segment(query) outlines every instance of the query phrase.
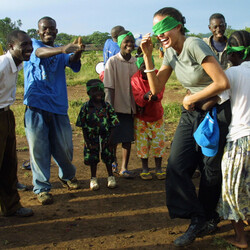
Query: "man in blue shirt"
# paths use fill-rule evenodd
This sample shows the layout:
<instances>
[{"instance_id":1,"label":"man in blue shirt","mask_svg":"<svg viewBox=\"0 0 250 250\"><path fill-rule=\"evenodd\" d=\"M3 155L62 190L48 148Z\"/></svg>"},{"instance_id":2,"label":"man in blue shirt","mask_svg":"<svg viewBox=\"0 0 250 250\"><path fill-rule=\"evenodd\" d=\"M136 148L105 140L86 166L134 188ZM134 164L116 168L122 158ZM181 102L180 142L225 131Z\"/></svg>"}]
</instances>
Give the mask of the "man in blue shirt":
<instances>
[{"instance_id":1,"label":"man in blue shirt","mask_svg":"<svg viewBox=\"0 0 250 250\"><path fill-rule=\"evenodd\" d=\"M118 26L120 25L113 27L111 31L111 35L112 39L107 39L104 45L103 52L104 65L105 65L108 59L112 56L117 54L120 50L120 48L117 43L117 38L119 33L123 30L125 30L123 26Z\"/></svg>"},{"instance_id":2,"label":"man in blue shirt","mask_svg":"<svg viewBox=\"0 0 250 250\"><path fill-rule=\"evenodd\" d=\"M68 110L68 103L65 70L66 66L70 67L74 72L78 72L81 67L80 57L84 47L80 38L72 43L64 46L55 46L54 43L58 31L56 27L56 21L49 17L43 17L38 22L38 32L42 41L32 39L34 49L29 61L24 63L24 75L25 79L24 86L24 103L27 107L25 113L25 130L29 146L31 165L33 176L34 193L37 194L38 201L44 205L53 203L53 199L50 193L51 185L49 181L50 177L50 173L51 155L59 168L59 180L66 186L71 189L76 189L80 187L75 177L76 169L72 162L73 155L72 132L67 112Z\"/></svg>"}]
</instances>

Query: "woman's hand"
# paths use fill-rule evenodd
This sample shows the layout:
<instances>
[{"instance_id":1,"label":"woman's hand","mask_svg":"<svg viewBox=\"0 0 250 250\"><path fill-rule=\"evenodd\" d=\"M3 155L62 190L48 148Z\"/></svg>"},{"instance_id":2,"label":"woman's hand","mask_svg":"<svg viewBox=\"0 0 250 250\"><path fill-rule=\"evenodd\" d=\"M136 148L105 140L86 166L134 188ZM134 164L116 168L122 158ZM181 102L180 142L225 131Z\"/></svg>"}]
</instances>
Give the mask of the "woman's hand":
<instances>
[{"instance_id":1,"label":"woman's hand","mask_svg":"<svg viewBox=\"0 0 250 250\"><path fill-rule=\"evenodd\" d=\"M151 56L152 54L153 49L153 45L150 35L150 33L147 33L147 34L143 36L140 46L144 55Z\"/></svg>"},{"instance_id":2,"label":"woman's hand","mask_svg":"<svg viewBox=\"0 0 250 250\"><path fill-rule=\"evenodd\" d=\"M183 102L183 106L185 109L189 111L193 111L195 107L195 102L194 104L191 100L191 94L187 93L188 94L184 97Z\"/></svg>"}]
</instances>

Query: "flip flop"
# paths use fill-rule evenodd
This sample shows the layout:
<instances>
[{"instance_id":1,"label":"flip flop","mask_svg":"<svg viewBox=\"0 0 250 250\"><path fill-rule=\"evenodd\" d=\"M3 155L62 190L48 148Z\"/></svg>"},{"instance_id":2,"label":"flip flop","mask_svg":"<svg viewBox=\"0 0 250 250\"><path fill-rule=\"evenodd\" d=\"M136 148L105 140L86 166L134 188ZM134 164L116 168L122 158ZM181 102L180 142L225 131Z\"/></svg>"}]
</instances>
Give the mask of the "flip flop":
<instances>
[{"instance_id":1,"label":"flip flop","mask_svg":"<svg viewBox=\"0 0 250 250\"><path fill-rule=\"evenodd\" d=\"M28 160L26 161L22 164L21 169L26 170L31 170L30 161Z\"/></svg>"},{"instance_id":2,"label":"flip flop","mask_svg":"<svg viewBox=\"0 0 250 250\"><path fill-rule=\"evenodd\" d=\"M119 175L118 167L118 163L117 162L113 162L112 164L112 168L113 174Z\"/></svg>"},{"instance_id":3,"label":"flip flop","mask_svg":"<svg viewBox=\"0 0 250 250\"><path fill-rule=\"evenodd\" d=\"M156 176L158 180L162 180L166 179L166 173L164 172L158 172L157 171Z\"/></svg>"},{"instance_id":4,"label":"flip flop","mask_svg":"<svg viewBox=\"0 0 250 250\"><path fill-rule=\"evenodd\" d=\"M140 175L141 179L146 180L152 180L152 178L153 178L151 173L149 172L144 172L140 173Z\"/></svg>"},{"instance_id":5,"label":"flip flop","mask_svg":"<svg viewBox=\"0 0 250 250\"><path fill-rule=\"evenodd\" d=\"M134 177L133 173L127 170L125 170L121 172L120 171L119 176L125 178L130 179L134 178Z\"/></svg>"}]
</instances>

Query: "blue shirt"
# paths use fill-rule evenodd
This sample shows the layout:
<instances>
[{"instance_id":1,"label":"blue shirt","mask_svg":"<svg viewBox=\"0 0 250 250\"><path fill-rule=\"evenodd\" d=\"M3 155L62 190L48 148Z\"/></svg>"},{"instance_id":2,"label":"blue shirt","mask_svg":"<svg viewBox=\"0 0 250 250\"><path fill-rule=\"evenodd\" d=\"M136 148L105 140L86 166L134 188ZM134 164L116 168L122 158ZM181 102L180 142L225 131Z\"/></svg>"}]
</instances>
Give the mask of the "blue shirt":
<instances>
[{"instance_id":1,"label":"blue shirt","mask_svg":"<svg viewBox=\"0 0 250 250\"><path fill-rule=\"evenodd\" d=\"M105 65L107 61L110 57L115 55L120 52L120 48L116 42L115 42L111 39L107 39L104 45L103 52L104 65Z\"/></svg>"},{"instance_id":2,"label":"blue shirt","mask_svg":"<svg viewBox=\"0 0 250 250\"><path fill-rule=\"evenodd\" d=\"M215 40L211 39L211 42L214 47L217 51L218 52L223 52L226 46L226 42L220 43L222 42L216 42Z\"/></svg>"},{"instance_id":3,"label":"blue shirt","mask_svg":"<svg viewBox=\"0 0 250 250\"><path fill-rule=\"evenodd\" d=\"M33 51L29 61L24 62L24 104L29 106L34 107L56 114L67 115L68 106L67 87L66 83L65 68L67 66L71 68L75 72L79 72L81 65L80 61L76 63L69 64L70 54L58 54L58 55L46 58L38 58L35 54L37 48L43 47L47 47L42 42L34 39L32 39L33 47Z\"/></svg>"}]
</instances>

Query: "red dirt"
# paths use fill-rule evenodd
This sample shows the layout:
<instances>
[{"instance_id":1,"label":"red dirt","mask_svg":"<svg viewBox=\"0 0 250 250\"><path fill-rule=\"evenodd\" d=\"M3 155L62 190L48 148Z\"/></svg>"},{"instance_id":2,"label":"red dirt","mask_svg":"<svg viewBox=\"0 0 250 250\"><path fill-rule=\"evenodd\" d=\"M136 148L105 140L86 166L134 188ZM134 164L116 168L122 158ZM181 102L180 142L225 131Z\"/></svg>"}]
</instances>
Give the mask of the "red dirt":
<instances>
[{"instance_id":1,"label":"red dirt","mask_svg":"<svg viewBox=\"0 0 250 250\"><path fill-rule=\"evenodd\" d=\"M40 205L32 191L32 172L18 168L18 180L29 187L28 191L20 193L22 205L33 208L35 215L31 218L0 217L0 249L128 249L176 249L172 243L174 239L182 234L187 228L189 221L179 219L171 220L168 215L168 211L165 205L165 181L159 181L155 177L150 181L144 181L139 178L141 163L135 154L134 146L133 144L129 168L137 173L137 178L130 180L117 177L118 188L111 190L106 187L107 181L107 175L105 167L102 163L99 164L97 173L99 178L101 187L99 191L90 191L89 186L90 170L83 163L83 137L79 131L73 131L74 155L73 162L77 168L77 177L81 185L81 189L72 191L63 188L57 178L58 168L52 160L51 173L52 192L54 199L54 204L46 206ZM226 245L216 237L226 237L234 234L229 221L222 221L219 230L216 234L198 239L186 249L226 249ZM17 143L19 166L25 161L29 159L27 142L25 137L17 137ZM85 91L82 86L68 87L69 99L78 99ZM176 91L166 91L164 101L181 101L183 95ZM166 166L170 142L168 140L162 166ZM173 125L166 123L166 129L174 130ZM150 158L150 165L154 173L154 162ZM120 147L118 147L118 159L121 155ZM194 179L195 184L199 183L199 179ZM246 228L248 236L250 227Z\"/></svg>"}]
</instances>

